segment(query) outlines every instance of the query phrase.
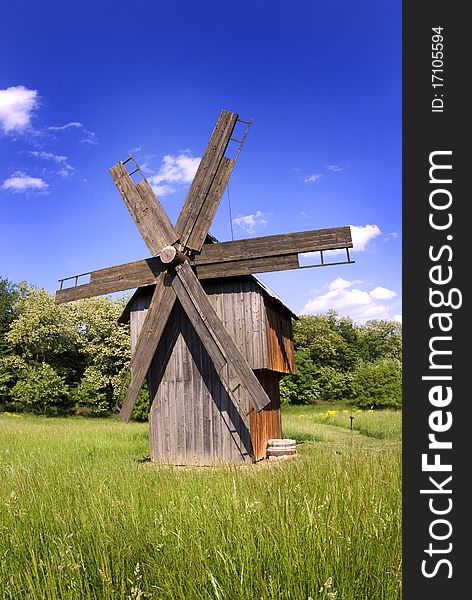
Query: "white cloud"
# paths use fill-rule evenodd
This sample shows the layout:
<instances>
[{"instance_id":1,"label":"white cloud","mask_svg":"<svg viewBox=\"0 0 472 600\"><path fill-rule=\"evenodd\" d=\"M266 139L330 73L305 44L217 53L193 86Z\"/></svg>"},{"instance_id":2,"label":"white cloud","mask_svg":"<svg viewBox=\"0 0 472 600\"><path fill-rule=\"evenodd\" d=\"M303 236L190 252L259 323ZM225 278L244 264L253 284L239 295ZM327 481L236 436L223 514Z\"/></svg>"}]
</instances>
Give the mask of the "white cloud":
<instances>
[{"instance_id":1,"label":"white cloud","mask_svg":"<svg viewBox=\"0 0 472 600\"><path fill-rule=\"evenodd\" d=\"M381 234L380 228L376 225L366 224L368 225L360 226L350 225L353 244L353 250L358 251L364 251L367 244L373 239Z\"/></svg>"},{"instance_id":2,"label":"white cloud","mask_svg":"<svg viewBox=\"0 0 472 600\"><path fill-rule=\"evenodd\" d=\"M79 122L70 122L62 126L48 126L47 129L51 131L60 131L72 128L83 129L83 124Z\"/></svg>"},{"instance_id":3,"label":"white cloud","mask_svg":"<svg viewBox=\"0 0 472 600\"><path fill-rule=\"evenodd\" d=\"M398 233L396 232L392 232L388 234L387 234L382 240L384 243L389 241L398 237Z\"/></svg>"},{"instance_id":4,"label":"white cloud","mask_svg":"<svg viewBox=\"0 0 472 600\"><path fill-rule=\"evenodd\" d=\"M27 153L34 157L44 159L55 163L62 166L58 171L54 173L64 178L67 178L71 176L75 170L75 167L74 167L68 163L68 157L63 155L57 155L49 152L41 151L28 151Z\"/></svg>"},{"instance_id":5,"label":"white cloud","mask_svg":"<svg viewBox=\"0 0 472 600\"><path fill-rule=\"evenodd\" d=\"M33 112L38 106L38 95L36 90L31 90L21 85L4 89L0 89L0 124L5 134L26 129L30 124Z\"/></svg>"},{"instance_id":6,"label":"white cloud","mask_svg":"<svg viewBox=\"0 0 472 600\"><path fill-rule=\"evenodd\" d=\"M395 314L393 320L397 322L402 323L402 314Z\"/></svg>"},{"instance_id":7,"label":"white cloud","mask_svg":"<svg viewBox=\"0 0 472 600\"><path fill-rule=\"evenodd\" d=\"M76 129L81 131L84 137L79 140L80 143L85 143L91 145L97 145L98 141L95 132L86 129L82 123L76 121L72 121L61 126L51 126L47 127L47 131L64 131L70 129Z\"/></svg>"},{"instance_id":8,"label":"white cloud","mask_svg":"<svg viewBox=\"0 0 472 600\"><path fill-rule=\"evenodd\" d=\"M331 164L329 165L327 165L327 169L334 172L339 172L344 170L344 167L338 166L340 165Z\"/></svg>"},{"instance_id":9,"label":"white cloud","mask_svg":"<svg viewBox=\"0 0 472 600\"><path fill-rule=\"evenodd\" d=\"M313 183L322 178L322 175L320 174L311 174L311 175L304 177L303 180L306 183Z\"/></svg>"},{"instance_id":10,"label":"white cloud","mask_svg":"<svg viewBox=\"0 0 472 600\"><path fill-rule=\"evenodd\" d=\"M32 177L21 171L14 173L2 183L1 189L10 190L14 192L24 192L32 190L45 190L50 186L41 178Z\"/></svg>"},{"instance_id":11,"label":"white cloud","mask_svg":"<svg viewBox=\"0 0 472 600\"><path fill-rule=\"evenodd\" d=\"M341 277L337 277L336 279L332 281L329 285L329 289L332 290L341 289L345 289L357 284L362 283L360 280L349 281L344 279Z\"/></svg>"},{"instance_id":12,"label":"white cloud","mask_svg":"<svg viewBox=\"0 0 472 600\"><path fill-rule=\"evenodd\" d=\"M255 214L244 215L240 215L232 220L242 229L248 233L254 233L257 228L266 227L267 223L266 214L258 210Z\"/></svg>"},{"instance_id":13,"label":"white cloud","mask_svg":"<svg viewBox=\"0 0 472 600\"><path fill-rule=\"evenodd\" d=\"M375 287L370 293L371 297L377 300L384 300L391 299L397 295L396 292L380 286Z\"/></svg>"},{"instance_id":14,"label":"white cloud","mask_svg":"<svg viewBox=\"0 0 472 600\"><path fill-rule=\"evenodd\" d=\"M391 309L391 305L387 302L398 294L379 285L371 290L362 290L351 286L363 283L360 281L347 281L340 277L329 283L327 292L318 295L308 301L303 308L301 314L310 314L323 313L333 309L340 313L350 317L356 321L362 323L370 319L384 318L388 320Z\"/></svg>"},{"instance_id":15,"label":"white cloud","mask_svg":"<svg viewBox=\"0 0 472 600\"><path fill-rule=\"evenodd\" d=\"M54 162L59 163L63 163L67 162L67 157L62 155L56 155L52 153L43 151L28 151L28 155L29 154L38 158L42 158L47 160L51 160Z\"/></svg>"},{"instance_id":16,"label":"white cloud","mask_svg":"<svg viewBox=\"0 0 472 600\"><path fill-rule=\"evenodd\" d=\"M192 182L202 157L191 157L187 152L182 154L174 155L169 154L164 156L158 172L147 179L157 195L166 195L175 191L178 187Z\"/></svg>"}]
</instances>

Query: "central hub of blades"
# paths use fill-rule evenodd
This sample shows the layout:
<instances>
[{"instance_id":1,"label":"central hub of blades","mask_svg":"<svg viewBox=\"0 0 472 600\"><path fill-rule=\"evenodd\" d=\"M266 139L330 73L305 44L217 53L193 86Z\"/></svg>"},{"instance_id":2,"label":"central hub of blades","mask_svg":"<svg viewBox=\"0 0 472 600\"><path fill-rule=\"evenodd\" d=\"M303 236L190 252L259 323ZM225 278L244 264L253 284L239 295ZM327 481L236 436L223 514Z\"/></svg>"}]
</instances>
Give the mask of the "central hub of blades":
<instances>
[{"instance_id":1,"label":"central hub of blades","mask_svg":"<svg viewBox=\"0 0 472 600\"><path fill-rule=\"evenodd\" d=\"M161 250L160 257L161 261L166 264L169 264L173 262L177 255L177 251L175 247L173 246L166 246Z\"/></svg>"},{"instance_id":2,"label":"central hub of blades","mask_svg":"<svg viewBox=\"0 0 472 600\"><path fill-rule=\"evenodd\" d=\"M186 255L179 250L173 246L170 245L163 248L160 253L160 261L170 267L174 267L179 264L183 262L187 259Z\"/></svg>"}]
</instances>

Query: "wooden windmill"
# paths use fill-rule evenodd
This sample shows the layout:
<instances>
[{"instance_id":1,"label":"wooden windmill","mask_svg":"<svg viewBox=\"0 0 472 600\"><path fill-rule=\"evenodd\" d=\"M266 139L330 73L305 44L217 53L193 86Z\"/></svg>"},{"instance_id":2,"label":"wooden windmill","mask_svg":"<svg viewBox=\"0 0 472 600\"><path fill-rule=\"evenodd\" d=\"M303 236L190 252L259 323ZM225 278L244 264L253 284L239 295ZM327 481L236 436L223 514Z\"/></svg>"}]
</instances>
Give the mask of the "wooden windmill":
<instances>
[{"instance_id":1,"label":"wooden windmill","mask_svg":"<svg viewBox=\"0 0 472 600\"><path fill-rule=\"evenodd\" d=\"M320 265L350 263L351 234L348 226L247 239L218 243L209 233L209 228L251 123L240 119L236 113L222 111L200 163L175 227L132 157L111 167L110 173L151 254L151 258L99 270L60 280L60 288L56 293L56 302L61 303L138 287L127 314L142 308L139 329L135 328L131 361L131 381L120 411L121 419L128 421L146 376L151 377L151 455L153 459L181 463L231 462L263 457L266 437L281 437L280 427L271 430L264 421L264 433L256 432L258 420L256 413L261 413L278 395L278 382L264 385L263 371L270 369L270 357L255 370L248 357L248 342L238 336L239 327L230 326L234 315L219 309L214 290L219 294L238 289L238 305L250 305L246 312L254 321L244 336L252 339L252 346L270 349L270 330L274 335L284 362L292 368L281 372L293 372L291 337L291 315L286 306L277 317L271 307L278 302L251 274L300 268L298 253L319 252ZM325 263L323 251L345 249L347 260ZM241 139L235 140L233 133L238 120L247 127ZM225 155L231 140L239 145L235 159ZM168 366L173 360L178 370L175 383L170 376ZM258 340L256 332L264 330L264 322L269 333ZM265 307L258 313L258 296ZM142 178L137 184L131 177L137 174ZM189 374L191 363L198 375ZM85 276L90 276L89 283L80 283ZM72 288L63 284L72 281Z\"/></svg>"}]
</instances>

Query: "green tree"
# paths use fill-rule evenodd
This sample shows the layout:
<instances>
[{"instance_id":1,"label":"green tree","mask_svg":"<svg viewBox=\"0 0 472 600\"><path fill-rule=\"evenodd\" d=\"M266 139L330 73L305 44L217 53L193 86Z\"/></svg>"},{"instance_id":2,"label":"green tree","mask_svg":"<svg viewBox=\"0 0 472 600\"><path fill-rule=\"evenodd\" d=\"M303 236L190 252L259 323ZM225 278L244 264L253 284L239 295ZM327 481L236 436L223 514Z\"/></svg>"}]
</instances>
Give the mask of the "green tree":
<instances>
[{"instance_id":1,"label":"green tree","mask_svg":"<svg viewBox=\"0 0 472 600\"><path fill-rule=\"evenodd\" d=\"M383 359L378 361L370 363L364 363L359 366L353 374L352 384L353 392L353 403L360 408L400 408L402 404L402 384L401 369L399 361L392 359Z\"/></svg>"},{"instance_id":2,"label":"green tree","mask_svg":"<svg viewBox=\"0 0 472 600\"><path fill-rule=\"evenodd\" d=\"M93 404L99 411L113 409L122 399L122 394L130 360L130 344L129 325L119 324L118 319L122 312L125 304L126 299L114 300L107 298L99 297L81 300L71 305L74 325L79 334L79 348L87 366L83 374L83 378L80 383L79 396L91 398L91 394L95 392L96 400Z\"/></svg>"},{"instance_id":3,"label":"green tree","mask_svg":"<svg viewBox=\"0 0 472 600\"><path fill-rule=\"evenodd\" d=\"M304 351L316 365L337 366L340 345L341 347L344 342L343 338L333 329L332 324L326 315L303 315L299 320L294 322L294 341L296 349Z\"/></svg>"},{"instance_id":4,"label":"green tree","mask_svg":"<svg viewBox=\"0 0 472 600\"><path fill-rule=\"evenodd\" d=\"M68 401L68 388L62 377L60 377L52 367L45 363L37 365L28 366L13 388L12 393L13 401L23 407L25 407L34 412L54 414L63 411Z\"/></svg>"},{"instance_id":5,"label":"green tree","mask_svg":"<svg viewBox=\"0 0 472 600\"><path fill-rule=\"evenodd\" d=\"M0 404L8 407L9 404L13 402L12 391L14 386L20 378L22 378L27 370L28 364L23 358L14 354L7 354L0 357Z\"/></svg>"},{"instance_id":6,"label":"green tree","mask_svg":"<svg viewBox=\"0 0 472 600\"><path fill-rule=\"evenodd\" d=\"M319 391L317 383L317 371L308 353L303 350L295 350L296 374L287 376L283 378L280 384L281 403L302 404L308 404L315 403L319 398Z\"/></svg>"},{"instance_id":7,"label":"green tree","mask_svg":"<svg viewBox=\"0 0 472 600\"><path fill-rule=\"evenodd\" d=\"M372 362L383 358L388 359L402 360L402 325L396 321L382 320L370 320L364 326L359 329L359 354L365 362Z\"/></svg>"},{"instance_id":8,"label":"green tree","mask_svg":"<svg viewBox=\"0 0 472 600\"><path fill-rule=\"evenodd\" d=\"M117 323L123 309L125 300L112 300L108 298L91 298L68 304L56 305L52 296L42 289L31 291L18 301L16 318L11 322L6 338L13 353L34 369L47 364L63 381L69 391L69 397L61 396L65 408L73 401L80 408L91 414L101 414L114 408L121 398L123 383L130 360L129 326ZM7 401L18 379L8 364L0 365L0 389ZM26 389L26 384L21 384L16 391L16 397ZM51 406L55 405L57 398L51 399ZM31 407L32 403L24 402L25 407Z\"/></svg>"},{"instance_id":9,"label":"green tree","mask_svg":"<svg viewBox=\"0 0 472 600\"><path fill-rule=\"evenodd\" d=\"M331 401L349 399L352 394L351 384L352 376L350 372L345 372L330 366L322 366L317 369L316 382L319 392L320 399L327 401Z\"/></svg>"},{"instance_id":10,"label":"green tree","mask_svg":"<svg viewBox=\"0 0 472 600\"><path fill-rule=\"evenodd\" d=\"M27 291L27 287L25 283L17 284L13 283L7 279L0 277L0 356L6 353L8 346L6 338L6 333L8 330L16 315L16 309L20 299Z\"/></svg>"},{"instance_id":11,"label":"green tree","mask_svg":"<svg viewBox=\"0 0 472 600\"><path fill-rule=\"evenodd\" d=\"M11 324L6 336L15 354L19 355L31 364L48 364L69 381L79 380L85 366L84 360L79 347L80 337L79 332L71 317L71 308L67 305L56 305L53 298L43 288L31 291L20 299L17 309L17 316Z\"/></svg>"}]
</instances>

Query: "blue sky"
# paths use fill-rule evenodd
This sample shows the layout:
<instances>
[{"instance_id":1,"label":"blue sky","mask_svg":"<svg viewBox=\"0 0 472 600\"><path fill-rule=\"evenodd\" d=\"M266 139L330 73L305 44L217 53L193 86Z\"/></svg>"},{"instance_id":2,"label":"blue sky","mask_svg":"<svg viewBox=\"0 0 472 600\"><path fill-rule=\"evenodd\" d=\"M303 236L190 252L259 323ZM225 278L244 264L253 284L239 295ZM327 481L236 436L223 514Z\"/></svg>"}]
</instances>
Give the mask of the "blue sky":
<instances>
[{"instance_id":1,"label":"blue sky","mask_svg":"<svg viewBox=\"0 0 472 600\"><path fill-rule=\"evenodd\" d=\"M401 3L397 1L314 0L285 2L259 1L235 3L171 1L77 3L60 2L5 4L0 25L0 275L14 281L26 280L54 292L59 278L143 258L149 254L107 170L133 152L175 223L196 167L222 108L254 121L229 184L234 239L345 225L353 226L355 264L266 274L260 277L296 312L324 312L331 307L361 323L371 318L401 319ZM221 240L232 239L228 196L226 192L210 231Z\"/></svg>"}]
</instances>

